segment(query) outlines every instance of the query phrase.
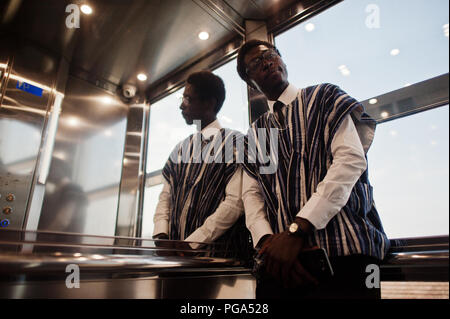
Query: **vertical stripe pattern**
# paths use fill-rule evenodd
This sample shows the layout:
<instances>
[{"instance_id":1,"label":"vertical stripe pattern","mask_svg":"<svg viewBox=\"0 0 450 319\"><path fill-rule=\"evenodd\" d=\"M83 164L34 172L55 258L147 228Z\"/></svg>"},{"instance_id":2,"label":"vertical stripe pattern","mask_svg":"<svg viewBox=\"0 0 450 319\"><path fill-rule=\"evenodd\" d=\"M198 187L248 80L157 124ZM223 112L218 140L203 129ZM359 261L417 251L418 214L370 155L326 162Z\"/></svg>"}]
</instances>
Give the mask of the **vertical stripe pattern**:
<instances>
[{"instance_id":1,"label":"vertical stripe pattern","mask_svg":"<svg viewBox=\"0 0 450 319\"><path fill-rule=\"evenodd\" d=\"M215 212L219 205L225 198L225 190L228 183L234 174L238 166L237 161L239 143L243 145L243 133L223 128L209 142L202 141L201 132L190 136L176 146L165 165L163 169L163 175L172 188L171 209L169 223L169 239L178 240L184 240L205 222L208 217ZM221 244L220 249L226 252L226 256L231 257L230 253L238 254L249 245L249 233L246 229L244 217L242 217L225 233L215 242Z\"/></svg>"},{"instance_id":2,"label":"vertical stripe pattern","mask_svg":"<svg viewBox=\"0 0 450 319\"><path fill-rule=\"evenodd\" d=\"M351 114L361 138L365 133L371 140L374 132L364 133L364 128L374 128L374 121L363 112L361 104L333 84L322 84L300 90L297 97L288 108L287 128L280 128L272 113L267 112L253 123L245 140L246 160L243 165L248 174L256 178L262 190L267 210L267 218L274 232L278 233L285 230L315 191L318 185L324 178L332 162L331 143L338 128L345 116ZM335 217L331 219L326 228L316 231L309 239L310 243L325 248L330 256L341 256L355 254L361 254L383 259L389 248L389 240L385 234L373 200L373 191L368 178L367 169L355 184L347 203ZM258 136L262 129L268 130L272 128L279 128L278 167L274 174L261 174L260 167L266 165L259 161L257 154L248 151L253 143L264 143Z\"/></svg>"}]
</instances>

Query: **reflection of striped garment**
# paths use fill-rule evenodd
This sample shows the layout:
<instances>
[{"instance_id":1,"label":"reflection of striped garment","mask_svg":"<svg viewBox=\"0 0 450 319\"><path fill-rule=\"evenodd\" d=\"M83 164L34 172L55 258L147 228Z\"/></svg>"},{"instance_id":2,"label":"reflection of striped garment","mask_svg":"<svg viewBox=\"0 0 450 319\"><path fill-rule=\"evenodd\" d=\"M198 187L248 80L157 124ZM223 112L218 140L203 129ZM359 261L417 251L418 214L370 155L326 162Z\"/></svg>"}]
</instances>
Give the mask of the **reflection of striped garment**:
<instances>
[{"instance_id":1,"label":"reflection of striped garment","mask_svg":"<svg viewBox=\"0 0 450 319\"><path fill-rule=\"evenodd\" d=\"M301 90L291 105L287 107L287 128L280 128L272 113L267 112L253 123L246 140L246 160L243 168L257 180L262 190L267 210L267 218L274 232L278 233L285 230L315 191L318 185L324 178L332 162L331 143L337 129L346 115L351 114L366 153L372 140L375 122L363 112L363 106L333 84L322 84ZM325 229L316 230L315 235L310 237L310 243L325 248L330 256L340 256L354 254L363 254L383 259L389 247L389 240L385 234L372 198L372 191L366 170L356 183L346 204L336 216L330 220ZM272 127L279 128L278 153L278 166L275 174L261 174L260 167L267 165L257 161L252 145L258 136L257 128L267 128L265 136L270 136L268 130Z\"/></svg>"},{"instance_id":2,"label":"reflection of striped garment","mask_svg":"<svg viewBox=\"0 0 450 319\"><path fill-rule=\"evenodd\" d=\"M238 167L234 158L236 154L236 143L242 143L243 135L239 132L223 128L213 138L210 142L201 141L202 136L200 132L189 137L177 145L163 169L163 175L171 187L172 202L169 223L169 239L183 240L203 224L208 217L213 214L225 197L225 188ZM202 159L201 155L210 154L210 161ZM221 238L227 237L227 231ZM230 159L227 155L233 155Z\"/></svg>"}]
</instances>

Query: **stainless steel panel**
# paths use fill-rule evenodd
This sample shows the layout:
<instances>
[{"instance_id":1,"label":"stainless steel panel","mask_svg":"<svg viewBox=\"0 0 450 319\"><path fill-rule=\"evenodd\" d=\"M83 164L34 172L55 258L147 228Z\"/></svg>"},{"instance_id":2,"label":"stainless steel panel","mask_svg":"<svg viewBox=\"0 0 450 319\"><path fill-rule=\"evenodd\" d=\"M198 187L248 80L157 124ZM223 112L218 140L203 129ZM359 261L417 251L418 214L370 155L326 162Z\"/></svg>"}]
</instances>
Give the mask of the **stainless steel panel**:
<instances>
[{"instance_id":1,"label":"stainless steel panel","mask_svg":"<svg viewBox=\"0 0 450 319\"><path fill-rule=\"evenodd\" d=\"M120 189L120 200L118 208L117 222L115 235L120 236L141 237L142 227L143 192L145 185L145 164L144 157L145 159L147 141L149 117L149 105L145 103L131 105L128 115L127 133L125 143L125 149L123 159L123 165Z\"/></svg>"},{"instance_id":2,"label":"stainless steel panel","mask_svg":"<svg viewBox=\"0 0 450 319\"><path fill-rule=\"evenodd\" d=\"M57 130L62 103L64 96L65 88L68 76L69 66L68 62L63 57L60 61L57 73L53 100L52 105L48 113L48 118L46 128L42 135L42 144L39 162L36 169L34 187L33 187L24 227L28 230L37 230L45 192L45 186L47 179Z\"/></svg>"},{"instance_id":3,"label":"stainless steel panel","mask_svg":"<svg viewBox=\"0 0 450 319\"><path fill-rule=\"evenodd\" d=\"M214 249L198 249L194 251L196 256L185 257L177 256L176 250L164 248L161 241L145 240L138 238L74 235L62 233L20 231L6 230L0 241L0 298L254 298L255 283L247 268L243 267L239 260L208 257ZM77 265L79 270L79 288L68 288L65 283L71 271L67 271L67 265ZM11 247L31 245L35 248L26 253L11 252Z\"/></svg>"},{"instance_id":4,"label":"stainless steel panel","mask_svg":"<svg viewBox=\"0 0 450 319\"><path fill-rule=\"evenodd\" d=\"M115 228L123 152L126 130L126 119L128 108L120 99L108 92L98 88L91 84L70 76L67 85L53 150L51 164L46 184L45 195L39 225L39 230L48 230L105 235L113 235Z\"/></svg>"},{"instance_id":5,"label":"stainless steel panel","mask_svg":"<svg viewBox=\"0 0 450 319\"><path fill-rule=\"evenodd\" d=\"M84 20L80 27L81 37L74 54L74 63L82 69L116 84L132 81L136 81L136 75L141 69L150 75L147 83L154 83L174 69L193 57L202 55L227 38L230 32L210 15L192 1L180 0L152 1L141 0L127 1L103 1L98 0L89 2L94 11L92 18ZM210 33L210 39L205 41L198 40L198 33L205 29Z\"/></svg>"},{"instance_id":6,"label":"stainless steel panel","mask_svg":"<svg viewBox=\"0 0 450 319\"><path fill-rule=\"evenodd\" d=\"M57 69L54 58L31 46L25 44L15 48L14 55L10 55L8 71L3 73L6 78L3 89L2 102L0 106L0 212L1 220L8 219L10 223L9 228L23 228L31 191L34 184L34 178L39 156L43 132L45 132L47 115L55 95L52 89ZM30 84L42 90L42 95L29 93L17 87L22 83ZM8 200L8 194L12 195L12 200ZM6 214L8 208L12 209L10 213Z\"/></svg>"},{"instance_id":7,"label":"stainless steel panel","mask_svg":"<svg viewBox=\"0 0 450 319\"><path fill-rule=\"evenodd\" d=\"M180 67L174 70L164 78L148 87L146 91L147 96L150 103L153 103L172 93L181 88L184 84L184 82L191 73L207 69L211 69L219 66L227 62L236 56L239 48L243 44L243 40L240 36L232 39L228 42L218 47L208 55L203 57L202 59L198 59L198 57L188 61Z\"/></svg>"},{"instance_id":8,"label":"stainless steel panel","mask_svg":"<svg viewBox=\"0 0 450 319\"><path fill-rule=\"evenodd\" d=\"M264 20L280 11L281 9L285 8L291 4L295 2L300 2L297 0L279 0L275 1L271 0L251 0L247 1L237 0L227 0L226 2L245 19L251 19Z\"/></svg>"},{"instance_id":9,"label":"stainless steel panel","mask_svg":"<svg viewBox=\"0 0 450 319\"><path fill-rule=\"evenodd\" d=\"M194 250L198 256L160 256L171 251L161 247L162 241L145 240L138 238L70 235L66 233L32 232L6 230L0 240L0 297L5 298L180 298L189 299L200 298L235 299L254 298L255 282L248 268L243 267L240 260L209 257L205 257L213 252L214 248ZM393 245L389 256L381 266L381 280L408 281L448 281L448 235L439 237L392 239ZM67 288L65 284L68 274L65 267L70 264L78 265L80 270L80 288ZM11 247L26 245L35 245L34 253L23 253L11 252Z\"/></svg>"},{"instance_id":10,"label":"stainless steel panel","mask_svg":"<svg viewBox=\"0 0 450 319\"><path fill-rule=\"evenodd\" d=\"M80 288L67 288L65 284L65 280L53 281L20 282L4 283L0 284L0 298L17 299L35 298L68 299L160 299L161 286L162 282L156 279L139 278L137 279L86 280L80 279Z\"/></svg>"},{"instance_id":11,"label":"stainless steel panel","mask_svg":"<svg viewBox=\"0 0 450 319\"><path fill-rule=\"evenodd\" d=\"M242 17L230 6L229 6L227 2L223 0L191 0L195 3L200 7L207 12L212 14L215 19L226 28L231 31L233 30L237 33L242 37L244 37L245 28L244 27L244 21Z\"/></svg>"},{"instance_id":12,"label":"stainless steel panel","mask_svg":"<svg viewBox=\"0 0 450 319\"><path fill-rule=\"evenodd\" d=\"M361 102L364 106L367 113L379 123L397 119L406 116L449 104L449 74L447 73L442 75L405 87L371 98ZM377 102L371 105L370 100L375 98Z\"/></svg>"},{"instance_id":13,"label":"stainless steel panel","mask_svg":"<svg viewBox=\"0 0 450 319\"><path fill-rule=\"evenodd\" d=\"M204 298L213 299L254 299L255 295L256 283L255 279L251 274L247 273L248 274L240 274L230 275L224 274L220 275L198 276L189 277L165 278L162 281L162 291L161 298L166 299L200 299Z\"/></svg>"},{"instance_id":14,"label":"stainless steel panel","mask_svg":"<svg viewBox=\"0 0 450 319\"><path fill-rule=\"evenodd\" d=\"M275 36L291 28L300 23L342 1L343 0L305 0L303 1L297 1L285 8L277 8L274 13L267 21L268 28L269 32Z\"/></svg>"}]
</instances>

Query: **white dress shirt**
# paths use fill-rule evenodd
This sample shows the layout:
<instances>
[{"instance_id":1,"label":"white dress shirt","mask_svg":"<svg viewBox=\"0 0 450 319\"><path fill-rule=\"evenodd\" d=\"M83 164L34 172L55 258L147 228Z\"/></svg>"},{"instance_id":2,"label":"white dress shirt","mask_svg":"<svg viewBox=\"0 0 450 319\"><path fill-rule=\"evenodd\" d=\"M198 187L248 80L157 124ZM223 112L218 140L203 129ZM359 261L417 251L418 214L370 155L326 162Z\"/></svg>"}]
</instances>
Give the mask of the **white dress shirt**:
<instances>
[{"instance_id":1,"label":"white dress shirt","mask_svg":"<svg viewBox=\"0 0 450 319\"><path fill-rule=\"evenodd\" d=\"M242 192L242 168L239 166L227 185L225 191L225 198L216 209L216 211L207 218L204 223L185 239L184 241L206 243L213 242L229 229L243 213ZM163 189L159 197L159 201L154 216L154 236L163 233L168 235L169 229L169 219L171 200L171 188L168 182L164 178ZM203 138L208 139L220 132L221 126L218 120L216 120L200 131L202 132ZM190 246L195 249L202 245L190 242Z\"/></svg>"},{"instance_id":2,"label":"white dress shirt","mask_svg":"<svg viewBox=\"0 0 450 319\"><path fill-rule=\"evenodd\" d=\"M342 208L347 202L353 187L368 165L365 158L365 153L351 116L347 115L342 122L335 134L331 144L331 149L333 160L323 180L317 185L317 189L296 216L307 219L316 229L324 229L328 223ZM244 172L243 177L243 192L242 197L244 204L246 219L246 224L252 236L255 247L263 235L274 234L266 216L266 210L262 193L258 183L255 179ZM284 104L288 105L294 101L300 92L295 86L290 84L277 100ZM273 112L273 106L276 101L269 101L269 106L270 112Z\"/></svg>"}]
</instances>

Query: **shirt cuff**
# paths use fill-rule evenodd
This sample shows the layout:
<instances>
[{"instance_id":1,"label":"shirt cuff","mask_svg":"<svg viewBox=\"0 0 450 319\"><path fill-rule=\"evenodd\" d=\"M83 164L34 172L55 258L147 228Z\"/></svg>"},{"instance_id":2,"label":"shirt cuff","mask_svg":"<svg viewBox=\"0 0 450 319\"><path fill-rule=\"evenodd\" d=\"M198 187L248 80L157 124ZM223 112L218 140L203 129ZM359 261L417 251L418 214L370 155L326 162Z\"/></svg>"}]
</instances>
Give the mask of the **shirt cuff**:
<instances>
[{"instance_id":1,"label":"shirt cuff","mask_svg":"<svg viewBox=\"0 0 450 319\"><path fill-rule=\"evenodd\" d=\"M208 236L206 236L203 232L201 228L199 228L196 230L184 240L184 241L188 242L189 246L193 249L197 249L201 247L204 244L200 244L207 240Z\"/></svg>"},{"instance_id":2,"label":"shirt cuff","mask_svg":"<svg viewBox=\"0 0 450 319\"><path fill-rule=\"evenodd\" d=\"M261 238L265 235L269 234L269 235L273 234L273 232L269 223L265 220L261 220L256 222L252 225L250 232L252 237L253 243L253 245L256 249L256 246Z\"/></svg>"},{"instance_id":3,"label":"shirt cuff","mask_svg":"<svg viewBox=\"0 0 450 319\"><path fill-rule=\"evenodd\" d=\"M315 193L311 197L297 215L299 217L306 219L317 229L321 229L325 228L329 221L339 212L339 208L328 200L322 197Z\"/></svg>"},{"instance_id":4,"label":"shirt cuff","mask_svg":"<svg viewBox=\"0 0 450 319\"><path fill-rule=\"evenodd\" d=\"M185 239L185 241L200 242L206 242L204 241L208 238L207 237L200 228L198 228Z\"/></svg>"},{"instance_id":5,"label":"shirt cuff","mask_svg":"<svg viewBox=\"0 0 450 319\"><path fill-rule=\"evenodd\" d=\"M157 220L154 224L153 236L157 235L161 233L168 234L169 226L169 224L167 220L159 220L158 222Z\"/></svg>"}]
</instances>

